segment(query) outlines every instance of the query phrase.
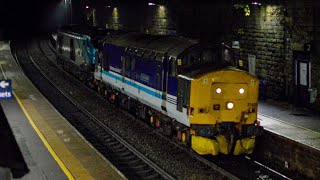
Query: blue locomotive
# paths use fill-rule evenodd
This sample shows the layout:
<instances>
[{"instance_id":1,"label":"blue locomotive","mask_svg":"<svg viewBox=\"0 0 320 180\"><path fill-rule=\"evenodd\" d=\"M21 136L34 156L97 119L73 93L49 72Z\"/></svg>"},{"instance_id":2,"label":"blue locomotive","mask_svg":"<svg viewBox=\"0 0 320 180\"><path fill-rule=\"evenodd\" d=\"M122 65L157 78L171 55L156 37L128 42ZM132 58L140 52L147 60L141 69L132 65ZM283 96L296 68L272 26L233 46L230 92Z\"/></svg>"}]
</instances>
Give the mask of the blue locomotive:
<instances>
[{"instance_id":1,"label":"blue locomotive","mask_svg":"<svg viewBox=\"0 0 320 180\"><path fill-rule=\"evenodd\" d=\"M165 134L173 137L184 144L189 146L199 154L209 154L216 155L220 153L227 154L232 153L236 155L244 153L252 153L255 143L255 137L261 134L262 130L257 119L257 108L259 80L245 71L230 67L234 60L232 52L226 45L213 45L203 44L196 40L183 37L160 36L129 32L122 32L107 30L103 30L98 33L88 33L76 31L71 28L58 31L57 43L58 61L65 69L96 88L98 92L111 101L128 110L154 127L159 129Z\"/></svg>"}]
</instances>

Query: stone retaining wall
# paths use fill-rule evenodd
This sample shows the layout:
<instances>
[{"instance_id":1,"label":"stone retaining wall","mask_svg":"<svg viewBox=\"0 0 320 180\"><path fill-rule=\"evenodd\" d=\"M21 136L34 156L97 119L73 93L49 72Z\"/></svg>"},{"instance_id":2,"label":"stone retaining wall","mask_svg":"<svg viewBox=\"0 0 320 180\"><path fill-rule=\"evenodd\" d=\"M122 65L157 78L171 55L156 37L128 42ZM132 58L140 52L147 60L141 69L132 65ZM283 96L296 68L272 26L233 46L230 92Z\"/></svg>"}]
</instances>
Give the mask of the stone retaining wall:
<instances>
[{"instance_id":1,"label":"stone retaining wall","mask_svg":"<svg viewBox=\"0 0 320 180\"><path fill-rule=\"evenodd\" d=\"M258 139L256 147L252 156L256 161L262 162L269 167L278 171L284 173L289 177L295 179L318 179L320 176L320 151L306 146L302 144L273 133L266 130L262 136Z\"/></svg>"}]
</instances>

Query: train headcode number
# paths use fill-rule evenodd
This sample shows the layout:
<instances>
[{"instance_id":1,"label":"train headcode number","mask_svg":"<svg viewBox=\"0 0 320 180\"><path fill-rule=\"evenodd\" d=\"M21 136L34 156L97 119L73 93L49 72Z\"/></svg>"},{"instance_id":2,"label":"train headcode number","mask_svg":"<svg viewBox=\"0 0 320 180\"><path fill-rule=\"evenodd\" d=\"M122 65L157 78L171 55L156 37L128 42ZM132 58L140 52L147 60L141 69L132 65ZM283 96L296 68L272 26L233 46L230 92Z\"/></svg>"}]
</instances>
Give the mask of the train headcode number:
<instances>
[{"instance_id":1,"label":"train headcode number","mask_svg":"<svg viewBox=\"0 0 320 180\"><path fill-rule=\"evenodd\" d=\"M257 103L248 103L248 106L252 107L256 107L257 105Z\"/></svg>"}]
</instances>

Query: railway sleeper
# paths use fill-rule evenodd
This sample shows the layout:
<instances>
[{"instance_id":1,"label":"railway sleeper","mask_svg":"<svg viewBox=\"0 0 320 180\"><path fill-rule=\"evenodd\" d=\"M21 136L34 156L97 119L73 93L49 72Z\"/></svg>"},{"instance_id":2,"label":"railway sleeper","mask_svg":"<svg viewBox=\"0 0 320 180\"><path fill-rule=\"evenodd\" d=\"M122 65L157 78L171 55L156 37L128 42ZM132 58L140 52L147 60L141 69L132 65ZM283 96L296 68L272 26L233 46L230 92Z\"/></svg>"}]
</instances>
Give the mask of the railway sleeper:
<instances>
[{"instance_id":1,"label":"railway sleeper","mask_svg":"<svg viewBox=\"0 0 320 180\"><path fill-rule=\"evenodd\" d=\"M121 149L119 152L117 149L117 151L121 156L125 157L129 157L129 155L133 154L127 149Z\"/></svg>"},{"instance_id":2,"label":"railway sleeper","mask_svg":"<svg viewBox=\"0 0 320 180\"><path fill-rule=\"evenodd\" d=\"M141 163L141 160L135 157L137 156L133 155L131 157L132 160L131 160L126 164L131 165L135 165L133 166L138 165Z\"/></svg>"}]
</instances>

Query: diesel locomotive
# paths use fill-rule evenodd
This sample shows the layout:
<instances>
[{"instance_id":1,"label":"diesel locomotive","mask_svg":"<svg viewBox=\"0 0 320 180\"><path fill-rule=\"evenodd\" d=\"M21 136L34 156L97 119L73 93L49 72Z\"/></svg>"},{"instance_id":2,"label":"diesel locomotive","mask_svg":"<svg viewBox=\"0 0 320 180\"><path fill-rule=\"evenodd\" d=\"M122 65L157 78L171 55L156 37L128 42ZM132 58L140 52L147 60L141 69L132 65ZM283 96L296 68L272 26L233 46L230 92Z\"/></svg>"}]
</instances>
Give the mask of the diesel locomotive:
<instances>
[{"instance_id":1,"label":"diesel locomotive","mask_svg":"<svg viewBox=\"0 0 320 180\"><path fill-rule=\"evenodd\" d=\"M220 153L237 155L252 153L256 140L256 136L261 135L263 129L257 120L258 91L259 83L257 78L245 71L232 67L234 60L233 51L227 46L223 44L215 45L201 43L197 40L184 37L152 35L130 32L122 32L103 29L85 30L75 27L67 27L59 30L57 36L57 58L59 63L65 69L92 87L112 102L126 109L156 128L164 134L170 136L185 145L190 147L199 154L204 155L208 154L215 155Z\"/></svg>"}]
</instances>

